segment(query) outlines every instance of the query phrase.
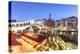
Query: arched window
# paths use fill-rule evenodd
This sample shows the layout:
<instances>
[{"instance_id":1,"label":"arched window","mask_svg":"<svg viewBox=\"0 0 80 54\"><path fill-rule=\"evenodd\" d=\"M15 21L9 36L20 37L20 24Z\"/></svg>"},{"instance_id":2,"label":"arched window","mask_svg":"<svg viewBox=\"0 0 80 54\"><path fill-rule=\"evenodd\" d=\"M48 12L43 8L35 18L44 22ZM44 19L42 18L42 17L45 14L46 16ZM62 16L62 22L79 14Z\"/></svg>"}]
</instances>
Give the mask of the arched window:
<instances>
[{"instance_id":1,"label":"arched window","mask_svg":"<svg viewBox=\"0 0 80 54\"><path fill-rule=\"evenodd\" d=\"M16 27L19 27L19 24L16 24Z\"/></svg>"}]
</instances>

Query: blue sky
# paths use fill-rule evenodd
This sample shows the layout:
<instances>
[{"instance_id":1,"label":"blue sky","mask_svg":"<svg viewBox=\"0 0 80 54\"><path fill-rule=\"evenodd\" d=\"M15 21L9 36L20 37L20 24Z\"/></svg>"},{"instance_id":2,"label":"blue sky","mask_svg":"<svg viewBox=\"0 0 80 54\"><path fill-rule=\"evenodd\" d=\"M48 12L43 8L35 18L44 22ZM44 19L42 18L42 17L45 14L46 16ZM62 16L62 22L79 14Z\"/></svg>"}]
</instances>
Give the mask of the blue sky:
<instances>
[{"instance_id":1,"label":"blue sky","mask_svg":"<svg viewBox=\"0 0 80 54\"><path fill-rule=\"evenodd\" d=\"M11 4L11 19L16 19L18 21L22 21L31 20L35 19L33 20L40 19L44 19L42 18L48 19L50 13L52 15L52 19L57 20L58 19L65 18L71 16L77 16L78 15L77 12L78 14L78 9L77 5L73 5L63 4L57 4L43 3L38 3L26 2L12 1Z\"/></svg>"}]
</instances>

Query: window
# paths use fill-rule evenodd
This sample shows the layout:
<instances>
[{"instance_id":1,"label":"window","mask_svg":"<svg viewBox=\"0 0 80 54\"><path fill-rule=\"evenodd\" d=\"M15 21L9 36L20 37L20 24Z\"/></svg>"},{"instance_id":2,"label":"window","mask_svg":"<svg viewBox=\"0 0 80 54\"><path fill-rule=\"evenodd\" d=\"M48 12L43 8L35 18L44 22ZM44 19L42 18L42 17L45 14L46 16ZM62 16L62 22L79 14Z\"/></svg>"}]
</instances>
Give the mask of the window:
<instances>
[{"instance_id":1,"label":"window","mask_svg":"<svg viewBox=\"0 0 80 54\"><path fill-rule=\"evenodd\" d=\"M72 22L74 22L73 18L71 21Z\"/></svg>"}]
</instances>

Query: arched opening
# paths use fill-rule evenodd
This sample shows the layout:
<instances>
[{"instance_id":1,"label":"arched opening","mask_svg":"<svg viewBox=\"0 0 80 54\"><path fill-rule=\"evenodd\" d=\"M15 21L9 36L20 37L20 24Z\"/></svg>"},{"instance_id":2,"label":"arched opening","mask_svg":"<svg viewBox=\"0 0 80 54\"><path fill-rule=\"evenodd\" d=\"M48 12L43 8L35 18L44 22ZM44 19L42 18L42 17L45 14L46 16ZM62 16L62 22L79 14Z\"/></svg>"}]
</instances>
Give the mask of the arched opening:
<instances>
[{"instance_id":1,"label":"arched opening","mask_svg":"<svg viewBox=\"0 0 80 54\"><path fill-rule=\"evenodd\" d=\"M22 26L22 24L19 25Z\"/></svg>"},{"instance_id":2,"label":"arched opening","mask_svg":"<svg viewBox=\"0 0 80 54\"><path fill-rule=\"evenodd\" d=\"M16 27L19 27L19 24L16 24Z\"/></svg>"}]
</instances>

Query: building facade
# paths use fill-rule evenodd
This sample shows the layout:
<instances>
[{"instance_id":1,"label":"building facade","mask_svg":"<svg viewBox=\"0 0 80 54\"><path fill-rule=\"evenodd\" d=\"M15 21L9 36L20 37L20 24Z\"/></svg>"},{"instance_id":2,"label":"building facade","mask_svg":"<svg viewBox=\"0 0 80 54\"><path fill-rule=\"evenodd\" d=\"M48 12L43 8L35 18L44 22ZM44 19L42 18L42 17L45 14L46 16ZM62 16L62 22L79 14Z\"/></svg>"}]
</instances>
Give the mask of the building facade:
<instances>
[{"instance_id":1,"label":"building facade","mask_svg":"<svg viewBox=\"0 0 80 54\"><path fill-rule=\"evenodd\" d=\"M77 29L78 23L78 18L74 16L70 16L72 17L63 18L60 20L56 20L55 23L55 27L63 26L68 27L72 29Z\"/></svg>"}]
</instances>

